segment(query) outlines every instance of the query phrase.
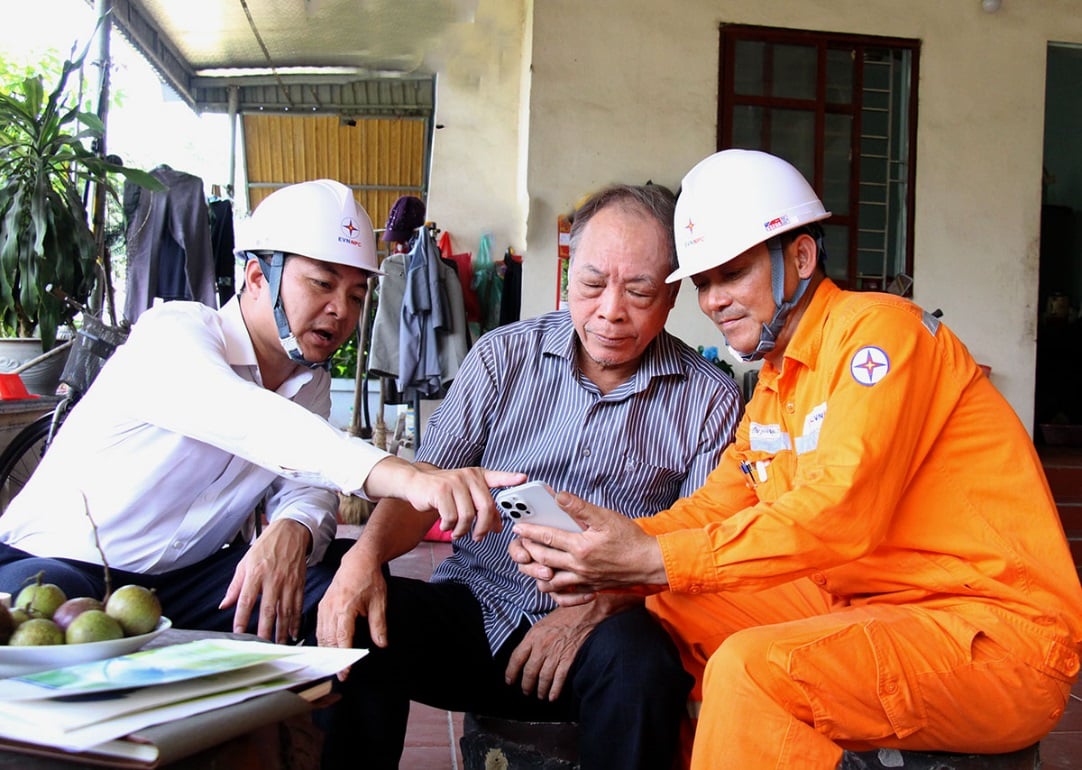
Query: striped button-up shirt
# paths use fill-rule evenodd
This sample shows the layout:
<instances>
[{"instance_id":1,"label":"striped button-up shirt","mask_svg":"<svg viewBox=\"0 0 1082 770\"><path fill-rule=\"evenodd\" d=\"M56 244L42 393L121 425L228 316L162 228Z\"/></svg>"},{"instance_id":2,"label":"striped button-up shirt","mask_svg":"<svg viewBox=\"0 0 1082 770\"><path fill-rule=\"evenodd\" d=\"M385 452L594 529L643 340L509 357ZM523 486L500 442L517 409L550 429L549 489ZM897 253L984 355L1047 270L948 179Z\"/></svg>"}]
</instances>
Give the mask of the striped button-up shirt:
<instances>
[{"instance_id":1,"label":"striped button-up shirt","mask_svg":"<svg viewBox=\"0 0 1082 770\"><path fill-rule=\"evenodd\" d=\"M742 411L742 398L734 380L676 338L663 331L648 347L634 376L605 395L580 370L575 360L578 342L568 311L558 311L490 331L472 348L447 396L428 423L415 459L446 468L480 465L491 469L524 472L531 478L635 518L654 514L700 487L731 439ZM478 543L464 537L453 541L453 554L434 570L432 581L457 581L470 587L482 606L486 632L494 653L525 616L532 624L556 607L555 603L516 569L507 552L513 522L507 517L503 532L490 534Z\"/></svg>"}]
</instances>

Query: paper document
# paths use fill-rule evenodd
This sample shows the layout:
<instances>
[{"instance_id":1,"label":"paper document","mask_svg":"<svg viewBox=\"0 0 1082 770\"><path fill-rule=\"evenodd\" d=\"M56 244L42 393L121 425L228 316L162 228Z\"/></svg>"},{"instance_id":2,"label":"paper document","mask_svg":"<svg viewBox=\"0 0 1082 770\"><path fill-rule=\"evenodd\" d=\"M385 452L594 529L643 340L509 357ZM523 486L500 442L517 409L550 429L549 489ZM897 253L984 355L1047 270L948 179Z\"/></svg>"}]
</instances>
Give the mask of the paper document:
<instances>
[{"instance_id":1,"label":"paper document","mask_svg":"<svg viewBox=\"0 0 1082 770\"><path fill-rule=\"evenodd\" d=\"M144 650L117 657L74 665L0 680L0 701L46 698L165 684L243 668L289 656L300 648L257 642L249 642L225 639L204 639L187 643Z\"/></svg>"},{"instance_id":2,"label":"paper document","mask_svg":"<svg viewBox=\"0 0 1082 770\"><path fill-rule=\"evenodd\" d=\"M326 678L349 666L367 654L367 650L285 646L258 642L210 639L148 650L130 655L121 667L84 664L0 682L0 737L36 743L72 751L81 751L145 728L241 702L257 696ZM130 687L133 681L144 682L139 687ZM115 681L106 676L118 671Z\"/></svg>"},{"instance_id":3,"label":"paper document","mask_svg":"<svg viewBox=\"0 0 1082 770\"><path fill-rule=\"evenodd\" d=\"M283 677L302 668L303 664L292 662L287 659L259 664L238 670L205 676L174 683L167 687L154 686L34 700L18 701L0 701L0 718L16 719L33 725L43 724L53 731L63 732L120 717L128 714L218 693L236 690Z\"/></svg>"}]
</instances>

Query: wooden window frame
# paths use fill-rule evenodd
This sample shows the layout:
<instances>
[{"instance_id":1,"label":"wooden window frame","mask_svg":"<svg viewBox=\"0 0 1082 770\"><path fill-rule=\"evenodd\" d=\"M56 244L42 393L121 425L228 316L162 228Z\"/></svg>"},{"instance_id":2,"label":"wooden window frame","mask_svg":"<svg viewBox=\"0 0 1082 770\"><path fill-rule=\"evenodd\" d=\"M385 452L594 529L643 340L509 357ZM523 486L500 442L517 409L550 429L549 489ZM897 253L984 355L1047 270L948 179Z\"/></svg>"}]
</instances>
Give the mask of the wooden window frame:
<instances>
[{"instance_id":1,"label":"wooden window frame","mask_svg":"<svg viewBox=\"0 0 1082 770\"><path fill-rule=\"evenodd\" d=\"M787 108L814 112L814 174L809 181L817 191L823 191L826 114L847 114L852 118L851 158L860 158L863 71L861 67L853 67L853 95L849 104L827 103L827 53L832 48L853 49L859 58L866 48L906 49L911 52L910 90L907 108L907 141L905 239L904 272L911 278L913 274L913 254L916 164L916 139L920 40L732 24L721 24L719 30L719 56L717 124L716 144L719 150L733 147L734 108L749 105L766 109ZM735 50L737 41L752 41L770 44L793 44L815 47L817 52L816 95L815 100L735 93ZM848 262L845 280L834 279L845 288L857 288L859 235L857 214L860 203L860 170L857 162L851 162L849 169L849 207L847 211L833 211L829 223L848 226Z\"/></svg>"}]
</instances>

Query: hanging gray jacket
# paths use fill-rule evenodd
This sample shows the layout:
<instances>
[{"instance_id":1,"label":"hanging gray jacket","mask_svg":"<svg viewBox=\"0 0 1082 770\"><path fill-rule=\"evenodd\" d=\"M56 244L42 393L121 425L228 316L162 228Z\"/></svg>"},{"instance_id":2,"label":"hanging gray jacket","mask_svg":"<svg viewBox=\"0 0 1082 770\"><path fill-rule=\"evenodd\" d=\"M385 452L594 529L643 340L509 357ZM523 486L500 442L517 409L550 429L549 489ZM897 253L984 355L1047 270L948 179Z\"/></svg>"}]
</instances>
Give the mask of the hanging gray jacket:
<instances>
[{"instance_id":1,"label":"hanging gray jacket","mask_svg":"<svg viewBox=\"0 0 1082 770\"><path fill-rule=\"evenodd\" d=\"M160 297L167 300L191 299L217 309L218 301L215 283L215 267L210 232L209 212L201 178L161 165L149 172L167 188L159 193L125 184L125 209L128 217L126 235L128 265L124 316L131 324Z\"/></svg>"}]
</instances>

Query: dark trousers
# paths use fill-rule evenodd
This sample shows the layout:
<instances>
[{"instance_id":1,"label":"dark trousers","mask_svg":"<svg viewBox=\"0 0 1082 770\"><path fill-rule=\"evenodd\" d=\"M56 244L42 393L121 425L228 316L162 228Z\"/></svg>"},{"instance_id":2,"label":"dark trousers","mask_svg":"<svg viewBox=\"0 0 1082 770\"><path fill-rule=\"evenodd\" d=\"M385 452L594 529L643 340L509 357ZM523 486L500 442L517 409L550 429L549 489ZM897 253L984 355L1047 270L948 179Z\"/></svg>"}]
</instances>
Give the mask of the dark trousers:
<instances>
[{"instance_id":1,"label":"dark trousers","mask_svg":"<svg viewBox=\"0 0 1082 770\"><path fill-rule=\"evenodd\" d=\"M234 609L218 609L238 563L248 550L245 545L231 545L218 551L210 557L192 566L156 575L148 575L110 569L110 582L114 589L126 584L138 584L155 590L163 609L163 614L178 628L232 632ZM103 598L105 590L103 566L72 560L37 557L0 542L0 590L11 593L13 601L21 588L43 571L42 581L56 584L71 598L82 596ZM301 637L313 643L318 603L329 586L342 555L353 544L354 540L336 540L329 546L323 561L307 569ZM255 634L258 623L258 604L251 614L248 631Z\"/></svg>"},{"instance_id":2,"label":"dark trousers","mask_svg":"<svg viewBox=\"0 0 1082 770\"><path fill-rule=\"evenodd\" d=\"M493 656L484 632L480 605L466 586L393 577L388 580L387 620L389 646L383 650L370 644L366 619L359 620L354 644L371 652L352 667L348 680L338 686L343 700L320 716L326 735L323 761L324 770L397 768L402 752L411 700L452 711L468 711L530 721L575 721L579 723L581 767L585 770L605 768L668 770L677 749L678 731L693 680L682 668L673 642L641 606L606 619L593 631L579 651L560 698L554 704L522 693L518 681L508 686L503 677L510 654L529 628L525 621Z\"/></svg>"}]
</instances>

